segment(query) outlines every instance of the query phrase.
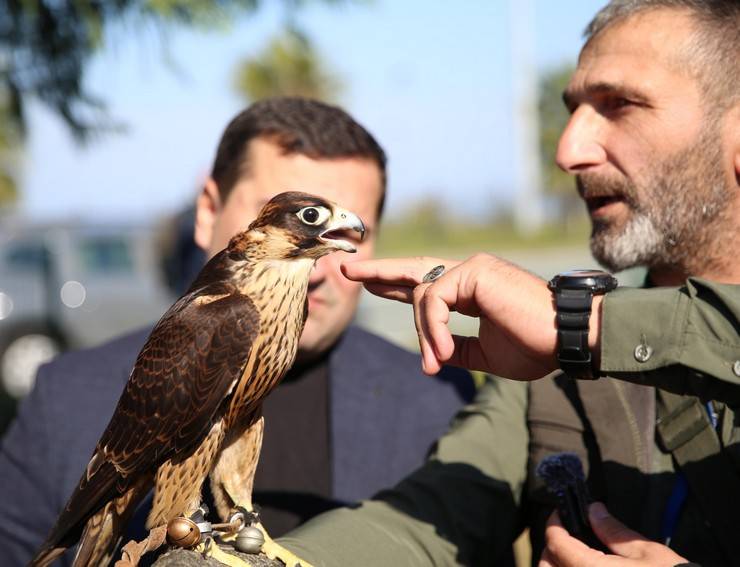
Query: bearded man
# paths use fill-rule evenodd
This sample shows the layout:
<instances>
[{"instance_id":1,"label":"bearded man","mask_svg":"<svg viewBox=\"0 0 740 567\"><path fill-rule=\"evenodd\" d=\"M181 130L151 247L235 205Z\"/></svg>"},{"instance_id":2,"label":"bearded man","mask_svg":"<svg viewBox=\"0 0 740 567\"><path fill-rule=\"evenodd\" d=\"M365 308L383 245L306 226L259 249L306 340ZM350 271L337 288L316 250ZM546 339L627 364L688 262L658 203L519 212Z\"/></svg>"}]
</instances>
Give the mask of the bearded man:
<instances>
[{"instance_id":1,"label":"bearded man","mask_svg":"<svg viewBox=\"0 0 740 567\"><path fill-rule=\"evenodd\" d=\"M355 510L335 511L311 521L282 542L315 565L499 565L516 537L528 526L535 560L541 566L675 566L690 560L707 566L737 564L740 552L740 332L740 110L740 4L735 0L613 0L592 20L577 67L563 98L572 115L559 143L557 160L562 169L575 175L593 224L591 244L595 258L613 271L641 265L649 269L645 289L614 289L614 279L607 273L562 274L548 283L501 259L481 254L461 263L431 258L362 261L343 265L344 274L381 296L413 303L425 372L434 373L444 362L527 382L495 380L462 412L427 464L395 487ZM591 496L604 503L591 505L590 524L604 546L599 551L570 536L552 512L556 504L534 472L545 457L562 452L577 453L584 465ZM481 319L478 337L452 337L446 325L452 309Z\"/></svg>"}]
</instances>

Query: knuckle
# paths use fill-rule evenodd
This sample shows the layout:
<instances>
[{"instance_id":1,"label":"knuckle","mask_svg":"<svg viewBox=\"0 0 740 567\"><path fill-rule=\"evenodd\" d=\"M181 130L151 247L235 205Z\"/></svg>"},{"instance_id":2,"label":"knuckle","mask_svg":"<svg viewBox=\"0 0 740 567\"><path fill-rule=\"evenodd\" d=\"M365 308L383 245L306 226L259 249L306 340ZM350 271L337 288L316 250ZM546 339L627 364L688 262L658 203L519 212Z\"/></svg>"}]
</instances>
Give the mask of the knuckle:
<instances>
[{"instance_id":1,"label":"knuckle","mask_svg":"<svg viewBox=\"0 0 740 567\"><path fill-rule=\"evenodd\" d=\"M471 260L476 263L487 263L491 261L497 259L493 255L486 253L482 252L478 252L471 257Z\"/></svg>"},{"instance_id":2,"label":"knuckle","mask_svg":"<svg viewBox=\"0 0 740 567\"><path fill-rule=\"evenodd\" d=\"M429 301L434 296L435 292L433 288L434 284L435 283L430 283L432 284L425 285L423 289L421 290L422 296L423 301Z\"/></svg>"},{"instance_id":3,"label":"knuckle","mask_svg":"<svg viewBox=\"0 0 740 567\"><path fill-rule=\"evenodd\" d=\"M661 553L665 550L664 546L658 543L649 541L639 541L635 543L635 547L636 551L644 557L649 557Z\"/></svg>"}]
</instances>

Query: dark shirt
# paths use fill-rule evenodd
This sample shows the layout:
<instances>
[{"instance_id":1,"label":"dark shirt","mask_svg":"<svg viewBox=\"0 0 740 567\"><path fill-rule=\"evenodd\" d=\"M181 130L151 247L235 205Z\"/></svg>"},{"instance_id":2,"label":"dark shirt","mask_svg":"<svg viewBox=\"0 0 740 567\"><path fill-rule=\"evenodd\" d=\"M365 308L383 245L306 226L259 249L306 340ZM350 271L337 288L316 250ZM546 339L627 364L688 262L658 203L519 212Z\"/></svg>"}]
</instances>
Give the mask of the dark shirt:
<instances>
[{"instance_id":1,"label":"dark shirt","mask_svg":"<svg viewBox=\"0 0 740 567\"><path fill-rule=\"evenodd\" d=\"M265 422L264 436L260 460L256 471L254 501L259 506L261 520L272 536L280 535L299 525L309 518L338 505L331 497L331 475L329 441L328 378L328 364L325 358L309 368L290 372L265 401L263 407Z\"/></svg>"}]
</instances>

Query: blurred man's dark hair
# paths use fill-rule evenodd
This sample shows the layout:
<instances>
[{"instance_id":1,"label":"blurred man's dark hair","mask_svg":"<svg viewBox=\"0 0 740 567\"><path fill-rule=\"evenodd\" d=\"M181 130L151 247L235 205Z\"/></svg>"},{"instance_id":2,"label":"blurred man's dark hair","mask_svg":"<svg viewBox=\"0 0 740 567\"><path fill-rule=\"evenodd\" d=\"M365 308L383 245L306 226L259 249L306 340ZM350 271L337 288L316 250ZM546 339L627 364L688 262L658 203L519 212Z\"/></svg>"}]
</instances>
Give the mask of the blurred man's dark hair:
<instances>
[{"instance_id":1,"label":"blurred man's dark hair","mask_svg":"<svg viewBox=\"0 0 740 567\"><path fill-rule=\"evenodd\" d=\"M217 185L221 198L224 202L239 179L249 174L249 143L256 138L267 139L275 143L287 154L302 154L312 159L355 158L365 158L376 163L380 171L383 192L378 207L378 215L382 212L385 196L386 174L386 155L373 136L342 109L319 101L300 97L277 97L258 101L236 116L226 127L218 147L211 175Z\"/></svg>"}]
</instances>

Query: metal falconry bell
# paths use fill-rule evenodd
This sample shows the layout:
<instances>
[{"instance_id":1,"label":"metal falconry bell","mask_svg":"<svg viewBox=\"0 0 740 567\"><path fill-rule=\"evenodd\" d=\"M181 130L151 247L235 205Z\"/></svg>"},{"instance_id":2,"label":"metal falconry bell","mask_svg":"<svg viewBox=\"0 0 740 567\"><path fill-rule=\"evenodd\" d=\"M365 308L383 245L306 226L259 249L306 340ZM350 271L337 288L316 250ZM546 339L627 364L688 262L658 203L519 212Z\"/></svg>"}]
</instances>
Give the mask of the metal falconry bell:
<instances>
[{"instance_id":1,"label":"metal falconry bell","mask_svg":"<svg viewBox=\"0 0 740 567\"><path fill-rule=\"evenodd\" d=\"M167 538L168 542L179 547L187 548L195 545L199 543L201 538L201 533L197 524L191 519L184 517L178 517L173 519L168 523L167 530Z\"/></svg>"},{"instance_id":2,"label":"metal falconry bell","mask_svg":"<svg viewBox=\"0 0 740 567\"><path fill-rule=\"evenodd\" d=\"M234 543L237 550L245 553L254 554L259 553L265 541L264 535L261 530L253 526L247 526L240 530L237 535Z\"/></svg>"}]
</instances>

